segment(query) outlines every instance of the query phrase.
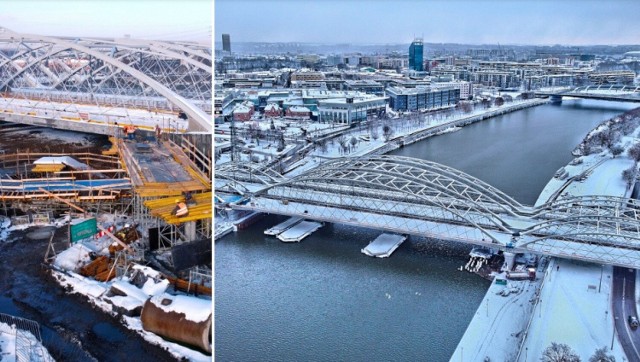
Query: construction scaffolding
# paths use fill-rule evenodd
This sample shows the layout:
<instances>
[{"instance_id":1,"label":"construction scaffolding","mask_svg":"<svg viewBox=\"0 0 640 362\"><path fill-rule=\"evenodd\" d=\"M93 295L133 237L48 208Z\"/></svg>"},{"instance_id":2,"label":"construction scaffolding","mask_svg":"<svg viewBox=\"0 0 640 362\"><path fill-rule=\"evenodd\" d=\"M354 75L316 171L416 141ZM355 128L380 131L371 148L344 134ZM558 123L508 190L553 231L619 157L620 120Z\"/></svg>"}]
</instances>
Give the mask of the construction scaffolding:
<instances>
[{"instance_id":1,"label":"construction scaffolding","mask_svg":"<svg viewBox=\"0 0 640 362\"><path fill-rule=\"evenodd\" d=\"M119 139L115 140L122 163L127 170L133 187L132 209L133 217L143 230L158 228L158 249L168 249L179 243L192 241L198 238L212 238L212 160L209 153L199 145L197 141L184 136L169 135L170 139L160 140L154 145L141 147L136 143ZM177 202L192 202L196 203L189 206L188 216L178 218L173 212ZM192 194L192 200L186 200L185 194Z\"/></svg>"}]
</instances>

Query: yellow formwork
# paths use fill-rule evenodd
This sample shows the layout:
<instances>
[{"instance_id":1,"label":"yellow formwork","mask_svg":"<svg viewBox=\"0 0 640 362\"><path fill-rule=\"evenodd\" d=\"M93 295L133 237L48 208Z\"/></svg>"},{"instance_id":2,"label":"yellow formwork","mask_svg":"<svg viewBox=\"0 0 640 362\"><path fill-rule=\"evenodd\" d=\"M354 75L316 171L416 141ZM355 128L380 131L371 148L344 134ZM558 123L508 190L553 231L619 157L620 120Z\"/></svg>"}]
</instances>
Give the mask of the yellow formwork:
<instances>
[{"instance_id":1,"label":"yellow formwork","mask_svg":"<svg viewBox=\"0 0 640 362\"><path fill-rule=\"evenodd\" d=\"M117 141L115 137L110 136L109 139L110 143L111 141L111 146L108 150L102 151L102 154L105 155L113 156L118 155L118 152Z\"/></svg>"},{"instance_id":2,"label":"yellow formwork","mask_svg":"<svg viewBox=\"0 0 640 362\"><path fill-rule=\"evenodd\" d=\"M189 212L187 216L179 218L173 215L173 211L176 205L176 201L185 201L181 194L180 197L168 197L160 199L150 200L143 202L149 208L151 215L159 217L169 224L179 224L185 222L206 219L210 219L212 216L212 205L211 201L212 193L207 191L206 193L194 194L193 197L195 205L188 206Z\"/></svg>"},{"instance_id":3,"label":"yellow formwork","mask_svg":"<svg viewBox=\"0 0 640 362\"><path fill-rule=\"evenodd\" d=\"M37 164L32 170L32 172L57 172L61 171L65 168L65 164Z\"/></svg>"},{"instance_id":4,"label":"yellow formwork","mask_svg":"<svg viewBox=\"0 0 640 362\"><path fill-rule=\"evenodd\" d=\"M157 212L163 212L165 208L171 210L175 207L176 201L184 201L184 197L181 195L177 197L169 197L160 199L148 200L144 202L144 205L148 207L152 213ZM205 193L193 194L193 198L196 204L196 205L205 204L211 204L211 200L212 194L210 191Z\"/></svg>"},{"instance_id":5,"label":"yellow formwork","mask_svg":"<svg viewBox=\"0 0 640 362\"><path fill-rule=\"evenodd\" d=\"M201 183L194 181L185 181L187 182L164 183L145 183L141 186L135 187L135 192L143 197L155 197L178 196L182 195L183 192L192 191L190 192L199 191L204 191L206 190Z\"/></svg>"}]
</instances>

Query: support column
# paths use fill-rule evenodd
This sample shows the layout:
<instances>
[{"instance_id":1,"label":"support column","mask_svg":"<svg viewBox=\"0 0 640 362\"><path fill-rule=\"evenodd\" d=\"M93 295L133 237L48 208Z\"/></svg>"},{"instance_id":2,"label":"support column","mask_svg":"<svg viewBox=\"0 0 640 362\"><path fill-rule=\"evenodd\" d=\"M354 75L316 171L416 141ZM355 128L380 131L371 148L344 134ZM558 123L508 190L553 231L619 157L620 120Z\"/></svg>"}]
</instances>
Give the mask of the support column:
<instances>
[{"instance_id":1,"label":"support column","mask_svg":"<svg viewBox=\"0 0 640 362\"><path fill-rule=\"evenodd\" d=\"M188 242L192 241L196 239L196 222L194 221L189 221L191 222L186 222L184 225L185 236L187 240L186 241Z\"/></svg>"},{"instance_id":2,"label":"support column","mask_svg":"<svg viewBox=\"0 0 640 362\"><path fill-rule=\"evenodd\" d=\"M515 262L515 254L510 252L504 252L504 254L505 262L507 266L507 270L510 271L512 270Z\"/></svg>"}]
</instances>

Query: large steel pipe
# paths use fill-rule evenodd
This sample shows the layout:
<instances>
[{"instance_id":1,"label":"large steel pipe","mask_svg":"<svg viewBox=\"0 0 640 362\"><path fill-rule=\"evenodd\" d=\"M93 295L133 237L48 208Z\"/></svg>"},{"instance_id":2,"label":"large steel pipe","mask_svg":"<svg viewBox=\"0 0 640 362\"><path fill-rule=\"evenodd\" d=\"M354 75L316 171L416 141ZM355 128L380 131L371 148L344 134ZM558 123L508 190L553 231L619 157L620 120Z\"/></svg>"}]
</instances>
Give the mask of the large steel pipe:
<instances>
[{"instance_id":1,"label":"large steel pipe","mask_svg":"<svg viewBox=\"0 0 640 362\"><path fill-rule=\"evenodd\" d=\"M206 300L192 297L165 294L147 299L141 313L141 318L143 329L156 334L166 339L179 342L183 344L195 347L209 354L212 353L211 343L212 335L212 321L211 302Z\"/></svg>"}]
</instances>

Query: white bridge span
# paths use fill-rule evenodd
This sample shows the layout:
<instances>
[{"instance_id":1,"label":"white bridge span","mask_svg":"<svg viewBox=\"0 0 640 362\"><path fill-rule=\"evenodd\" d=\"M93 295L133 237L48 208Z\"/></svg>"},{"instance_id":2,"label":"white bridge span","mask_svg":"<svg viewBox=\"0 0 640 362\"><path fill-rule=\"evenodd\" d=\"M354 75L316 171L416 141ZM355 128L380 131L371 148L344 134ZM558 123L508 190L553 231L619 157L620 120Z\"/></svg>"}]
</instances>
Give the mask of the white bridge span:
<instances>
[{"instance_id":1,"label":"white bridge span","mask_svg":"<svg viewBox=\"0 0 640 362\"><path fill-rule=\"evenodd\" d=\"M250 210L360 226L401 233L458 241L519 252L528 252L635 268L640 268L640 204L636 200L605 196L595 196L563 198L535 207L522 205L507 195L482 181L455 169L429 161L397 156L369 156L331 161L291 179L277 179L271 171L256 169L246 165L236 168L227 166L215 171L218 179L247 179L262 182L265 186L257 191L244 190L244 198L228 206L236 209Z\"/></svg>"}]
</instances>

